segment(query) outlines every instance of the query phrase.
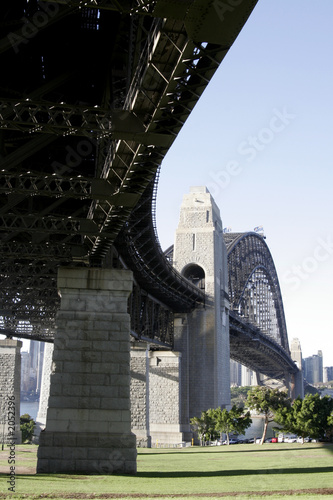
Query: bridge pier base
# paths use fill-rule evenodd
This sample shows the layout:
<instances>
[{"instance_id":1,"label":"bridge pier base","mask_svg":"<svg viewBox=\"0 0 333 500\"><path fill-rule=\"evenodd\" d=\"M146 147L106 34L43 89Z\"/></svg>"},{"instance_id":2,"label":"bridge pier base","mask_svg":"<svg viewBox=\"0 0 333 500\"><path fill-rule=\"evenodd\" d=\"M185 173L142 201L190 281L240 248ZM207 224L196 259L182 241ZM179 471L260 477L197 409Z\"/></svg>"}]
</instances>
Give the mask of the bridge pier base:
<instances>
[{"instance_id":1,"label":"bridge pier base","mask_svg":"<svg viewBox=\"0 0 333 500\"><path fill-rule=\"evenodd\" d=\"M176 269L205 292L205 304L188 313L176 314L174 324L174 348L182 353L181 382L182 422L189 427L190 418L201 415L203 411L220 406L229 408L230 402L230 357L229 334L229 307L227 253L222 230L222 223L219 210L206 187L191 187L190 193L184 196L180 212L179 223L175 237L173 264Z\"/></svg>"},{"instance_id":2,"label":"bridge pier base","mask_svg":"<svg viewBox=\"0 0 333 500\"><path fill-rule=\"evenodd\" d=\"M43 362L43 369L42 374L41 387L38 412L36 419L36 425L34 431L33 441L35 444L39 444L39 438L41 431L45 429L47 412L48 407L48 403L50 391L50 378L52 365L53 349L53 343L45 343Z\"/></svg>"},{"instance_id":3,"label":"bridge pier base","mask_svg":"<svg viewBox=\"0 0 333 500\"><path fill-rule=\"evenodd\" d=\"M55 337L49 401L45 430L40 434L37 473L85 473L92 474L125 473L132 474L136 472L136 437L131 432L130 395L130 323L127 311L127 299L132 287L132 272L111 269L60 268L58 274L58 285L61 295L61 306L56 320L57 330Z\"/></svg>"},{"instance_id":4,"label":"bridge pier base","mask_svg":"<svg viewBox=\"0 0 333 500\"><path fill-rule=\"evenodd\" d=\"M131 410L132 430L136 436L136 442L138 447L151 447L151 440L149 426L149 354L148 345L145 343L133 343L131 347L131 381L130 385L131 403Z\"/></svg>"},{"instance_id":5,"label":"bridge pier base","mask_svg":"<svg viewBox=\"0 0 333 500\"><path fill-rule=\"evenodd\" d=\"M161 445L170 446L179 444L184 440L183 429L181 425L180 414L180 389L181 353L172 351L154 351L149 353L149 381L150 423L150 430L152 446L157 447Z\"/></svg>"},{"instance_id":6,"label":"bridge pier base","mask_svg":"<svg viewBox=\"0 0 333 500\"><path fill-rule=\"evenodd\" d=\"M0 340L0 400L1 430L3 437L3 442L8 443L21 444L22 438L20 427L20 395L21 373L21 356L20 352L22 345L21 341L9 339Z\"/></svg>"}]
</instances>

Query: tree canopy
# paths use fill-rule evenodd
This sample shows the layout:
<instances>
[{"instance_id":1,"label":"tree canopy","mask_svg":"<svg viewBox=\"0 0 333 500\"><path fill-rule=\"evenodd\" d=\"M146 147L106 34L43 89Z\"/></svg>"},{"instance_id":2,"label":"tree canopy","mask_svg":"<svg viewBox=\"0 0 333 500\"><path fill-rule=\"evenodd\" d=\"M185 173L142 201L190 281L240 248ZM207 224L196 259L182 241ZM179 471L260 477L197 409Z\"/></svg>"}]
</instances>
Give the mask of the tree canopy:
<instances>
[{"instance_id":1,"label":"tree canopy","mask_svg":"<svg viewBox=\"0 0 333 500\"><path fill-rule=\"evenodd\" d=\"M227 443L229 446L229 436L231 432L239 434L243 434L247 428L251 425L252 421L250 417L250 412L247 412L244 414L243 408L234 405L230 410L218 408L208 410L209 413L216 422L215 427L216 430L221 433L225 433L227 437Z\"/></svg>"},{"instance_id":2,"label":"tree canopy","mask_svg":"<svg viewBox=\"0 0 333 500\"><path fill-rule=\"evenodd\" d=\"M22 443L23 443L27 441L31 441L34 431L35 423L32 417L28 414L23 414L25 415L20 416L20 429L22 433Z\"/></svg>"},{"instance_id":3,"label":"tree canopy","mask_svg":"<svg viewBox=\"0 0 333 500\"><path fill-rule=\"evenodd\" d=\"M203 444L207 441L217 439L218 433L215 427L216 423L212 415L209 410L202 412L200 417L194 417L190 419L190 423L193 430L197 433L199 439Z\"/></svg>"},{"instance_id":4,"label":"tree canopy","mask_svg":"<svg viewBox=\"0 0 333 500\"><path fill-rule=\"evenodd\" d=\"M290 407L280 408L276 411L275 420L281 426L284 431L293 433L303 438L308 437L315 439L327 437L332 433L333 427L333 419L332 415L333 409L333 399L327 396L320 398L319 394L312 395L308 393L303 399L298 397Z\"/></svg>"},{"instance_id":5,"label":"tree canopy","mask_svg":"<svg viewBox=\"0 0 333 500\"><path fill-rule=\"evenodd\" d=\"M246 402L248 408L256 411L264 416L264 427L261 442L262 445L265 439L269 422L275 421L275 415L278 409L291 406L290 400L288 397L287 392L263 386L257 386L252 388L248 393L247 404Z\"/></svg>"}]
</instances>

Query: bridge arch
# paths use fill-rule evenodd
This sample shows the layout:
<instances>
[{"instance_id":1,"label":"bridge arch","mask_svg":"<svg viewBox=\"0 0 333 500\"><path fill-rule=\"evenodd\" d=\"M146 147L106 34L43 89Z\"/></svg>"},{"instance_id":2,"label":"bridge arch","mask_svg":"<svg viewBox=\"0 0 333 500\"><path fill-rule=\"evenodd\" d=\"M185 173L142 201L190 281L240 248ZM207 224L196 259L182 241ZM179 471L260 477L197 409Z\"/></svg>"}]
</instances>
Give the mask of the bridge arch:
<instances>
[{"instance_id":1,"label":"bridge arch","mask_svg":"<svg viewBox=\"0 0 333 500\"><path fill-rule=\"evenodd\" d=\"M273 259L264 238L256 233L250 232L248 233L228 233L224 234L228 255L230 308L240 316L257 324L260 329L279 344L287 351L289 351L287 331L282 298L278 278Z\"/></svg>"}]
</instances>

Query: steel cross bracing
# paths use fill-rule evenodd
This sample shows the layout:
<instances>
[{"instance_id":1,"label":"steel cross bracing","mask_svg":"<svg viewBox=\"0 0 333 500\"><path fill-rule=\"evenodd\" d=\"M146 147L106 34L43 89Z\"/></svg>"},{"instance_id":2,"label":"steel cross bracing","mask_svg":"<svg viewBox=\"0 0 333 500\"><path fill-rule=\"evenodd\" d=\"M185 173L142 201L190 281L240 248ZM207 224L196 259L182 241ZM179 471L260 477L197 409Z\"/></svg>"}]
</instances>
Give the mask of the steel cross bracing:
<instances>
[{"instance_id":1,"label":"steel cross bracing","mask_svg":"<svg viewBox=\"0 0 333 500\"><path fill-rule=\"evenodd\" d=\"M295 373L297 369L295 363L291 360L282 298L277 274L271 254L263 237L256 233L224 233L224 239L227 247L228 257L229 282L230 320L230 352L231 358L242 363L254 371L259 372L276 379L284 378L287 373Z\"/></svg>"},{"instance_id":2,"label":"steel cross bracing","mask_svg":"<svg viewBox=\"0 0 333 500\"><path fill-rule=\"evenodd\" d=\"M229 293L230 310L229 314L230 336L230 357L254 371L275 379L286 379L287 375L296 373L298 369L290 355L283 305L277 274L271 254L264 239L256 233L224 233L224 239L226 244L228 257ZM171 264L173 257L173 245L164 253Z\"/></svg>"},{"instance_id":3,"label":"steel cross bracing","mask_svg":"<svg viewBox=\"0 0 333 500\"><path fill-rule=\"evenodd\" d=\"M1 3L0 54L3 69L0 86L0 166L1 216L0 247L2 253L0 305L3 330L14 332L18 325L30 335L50 336L59 301L56 288L56 268L61 265L110 265L114 251L113 245L118 237L135 238L131 247L141 263L152 257L143 238L142 224L148 224L147 238L154 236L147 217L151 184L166 153L256 4L256 0L245 0L222 14L215 1L97 1L87 2L23 0L19 3ZM158 298L170 308L175 302L187 310L203 297L166 265L168 277L163 290L165 258L157 251L153 270L144 265L144 274L137 279L143 282L148 272L154 279L159 276ZM135 206L138 219L131 215ZM49 273L41 270L51 264ZM141 206L146 213L143 218Z\"/></svg>"}]
</instances>

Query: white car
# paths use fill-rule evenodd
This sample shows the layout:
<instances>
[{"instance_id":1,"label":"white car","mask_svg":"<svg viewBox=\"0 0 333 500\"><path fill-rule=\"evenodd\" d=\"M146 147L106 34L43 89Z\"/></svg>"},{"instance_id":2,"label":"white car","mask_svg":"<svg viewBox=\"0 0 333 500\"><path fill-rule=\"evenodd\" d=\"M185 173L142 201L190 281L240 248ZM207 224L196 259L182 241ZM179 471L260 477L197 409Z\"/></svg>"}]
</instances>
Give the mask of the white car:
<instances>
[{"instance_id":1,"label":"white car","mask_svg":"<svg viewBox=\"0 0 333 500\"><path fill-rule=\"evenodd\" d=\"M284 442L289 443L293 443L297 442L297 436L289 436L285 438L284 441Z\"/></svg>"}]
</instances>

